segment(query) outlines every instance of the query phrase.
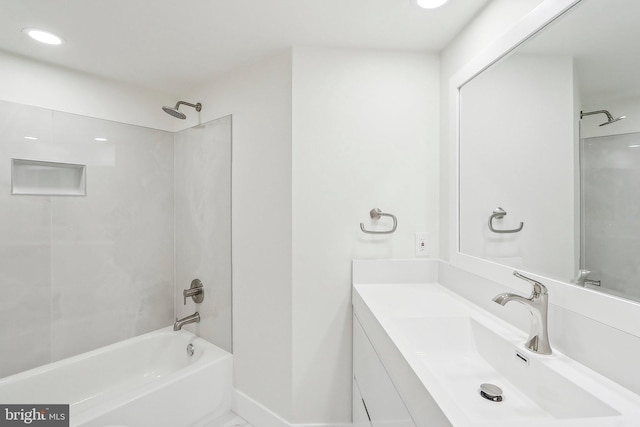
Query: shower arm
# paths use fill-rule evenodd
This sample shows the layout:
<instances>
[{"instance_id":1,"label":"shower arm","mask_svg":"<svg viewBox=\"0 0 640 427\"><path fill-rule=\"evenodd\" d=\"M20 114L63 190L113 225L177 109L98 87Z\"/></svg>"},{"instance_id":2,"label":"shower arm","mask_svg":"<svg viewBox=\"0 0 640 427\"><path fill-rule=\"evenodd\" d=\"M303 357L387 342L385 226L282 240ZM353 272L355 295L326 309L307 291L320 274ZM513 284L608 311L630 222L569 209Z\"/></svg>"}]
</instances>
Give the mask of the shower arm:
<instances>
[{"instance_id":1,"label":"shower arm","mask_svg":"<svg viewBox=\"0 0 640 427\"><path fill-rule=\"evenodd\" d=\"M606 110L596 110L598 111L586 112L586 113L581 111L580 116L580 118L584 118L582 117L592 115L599 114L606 114L607 118L609 121L613 121L614 119L614 117Z\"/></svg>"},{"instance_id":2,"label":"shower arm","mask_svg":"<svg viewBox=\"0 0 640 427\"><path fill-rule=\"evenodd\" d=\"M178 101L175 106L175 108L177 111L180 105L184 105L195 108L196 110L196 111L200 112L202 107L202 104L200 103L194 104L183 101Z\"/></svg>"}]
</instances>

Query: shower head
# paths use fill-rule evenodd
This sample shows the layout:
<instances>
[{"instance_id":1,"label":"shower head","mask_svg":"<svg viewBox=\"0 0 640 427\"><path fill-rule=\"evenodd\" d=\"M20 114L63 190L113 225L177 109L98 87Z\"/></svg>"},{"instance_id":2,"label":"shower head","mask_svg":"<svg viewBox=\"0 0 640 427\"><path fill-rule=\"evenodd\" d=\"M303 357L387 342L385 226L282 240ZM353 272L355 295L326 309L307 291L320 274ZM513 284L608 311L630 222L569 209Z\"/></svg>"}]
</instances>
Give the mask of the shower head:
<instances>
[{"instance_id":1,"label":"shower head","mask_svg":"<svg viewBox=\"0 0 640 427\"><path fill-rule=\"evenodd\" d=\"M171 115L179 119L186 119L186 115L179 111L179 105L186 105L195 108L199 112L201 111L202 107L201 103L193 104L186 102L182 101L178 101L174 107L164 106L162 108L166 113Z\"/></svg>"},{"instance_id":2,"label":"shower head","mask_svg":"<svg viewBox=\"0 0 640 427\"><path fill-rule=\"evenodd\" d=\"M177 107L173 107L163 106L162 109L167 113L179 119L186 119L186 115L178 110Z\"/></svg>"},{"instance_id":3,"label":"shower head","mask_svg":"<svg viewBox=\"0 0 640 427\"><path fill-rule=\"evenodd\" d=\"M607 122L601 124L598 126L603 126L608 125L615 122L619 121L626 118L626 116L621 116L617 118L610 117Z\"/></svg>"},{"instance_id":4,"label":"shower head","mask_svg":"<svg viewBox=\"0 0 640 427\"><path fill-rule=\"evenodd\" d=\"M590 112L586 112L586 113L581 111L580 115L580 119L581 119L585 116L597 114L605 114L607 117L607 121L599 125L600 126L604 126L618 121L626 118L626 116L621 116L617 118L615 118L606 110L598 110L596 111Z\"/></svg>"}]
</instances>

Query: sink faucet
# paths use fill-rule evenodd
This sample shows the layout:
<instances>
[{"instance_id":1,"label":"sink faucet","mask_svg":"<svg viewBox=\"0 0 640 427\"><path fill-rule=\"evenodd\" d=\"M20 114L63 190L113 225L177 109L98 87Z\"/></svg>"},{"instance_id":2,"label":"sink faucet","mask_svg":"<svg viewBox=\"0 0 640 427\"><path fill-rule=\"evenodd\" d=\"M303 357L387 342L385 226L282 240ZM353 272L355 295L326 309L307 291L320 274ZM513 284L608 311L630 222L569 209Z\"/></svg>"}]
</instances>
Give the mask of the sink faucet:
<instances>
[{"instance_id":1,"label":"sink faucet","mask_svg":"<svg viewBox=\"0 0 640 427\"><path fill-rule=\"evenodd\" d=\"M526 298L519 295L508 293L503 293L494 297L493 301L503 306L510 301L516 301L526 306L529 310L532 316L532 322L529 340L525 343L525 347L533 352L541 354L548 355L552 353L548 338L547 325L548 301L548 295L547 288L542 284L519 273L514 271L514 276L533 284L533 291L530 297Z\"/></svg>"},{"instance_id":2,"label":"sink faucet","mask_svg":"<svg viewBox=\"0 0 640 427\"><path fill-rule=\"evenodd\" d=\"M184 325L192 323L199 323L200 321L200 316L198 312L195 312L194 314L181 319L176 318L176 320L174 324L173 330L176 331L180 330Z\"/></svg>"}]
</instances>

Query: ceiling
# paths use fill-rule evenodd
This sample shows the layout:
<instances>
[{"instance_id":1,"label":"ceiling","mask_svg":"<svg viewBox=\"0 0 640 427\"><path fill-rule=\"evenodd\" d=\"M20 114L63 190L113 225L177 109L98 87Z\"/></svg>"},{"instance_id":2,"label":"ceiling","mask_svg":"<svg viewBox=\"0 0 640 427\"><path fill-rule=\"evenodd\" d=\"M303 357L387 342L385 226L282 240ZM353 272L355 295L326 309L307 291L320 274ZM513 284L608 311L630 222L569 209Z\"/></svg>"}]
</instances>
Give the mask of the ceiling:
<instances>
[{"instance_id":1,"label":"ceiling","mask_svg":"<svg viewBox=\"0 0 640 427\"><path fill-rule=\"evenodd\" d=\"M438 9L421 9L411 0L186 0L0 0L0 50L68 68L150 89L178 95L212 79L216 75L295 45L358 48L394 49L418 51L441 51L489 0L453 0ZM26 27L37 27L57 33L67 40L65 44L55 47L35 43L20 31Z\"/></svg>"}]
</instances>

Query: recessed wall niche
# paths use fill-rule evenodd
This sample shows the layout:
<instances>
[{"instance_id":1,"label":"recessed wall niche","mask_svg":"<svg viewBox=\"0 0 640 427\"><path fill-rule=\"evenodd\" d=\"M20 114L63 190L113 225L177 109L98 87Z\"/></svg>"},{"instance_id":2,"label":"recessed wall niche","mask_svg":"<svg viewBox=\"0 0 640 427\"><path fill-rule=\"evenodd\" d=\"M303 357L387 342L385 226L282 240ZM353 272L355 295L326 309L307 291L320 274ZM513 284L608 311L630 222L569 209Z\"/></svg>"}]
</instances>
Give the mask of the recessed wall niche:
<instances>
[{"instance_id":1,"label":"recessed wall niche","mask_svg":"<svg viewBox=\"0 0 640 427\"><path fill-rule=\"evenodd\" d=\"M16 195L36 195L59 196L86 196L86 165L19 159L11 159L12 163L11 172L12 170L11 194Z\"/></svg>"}]
</instances>

